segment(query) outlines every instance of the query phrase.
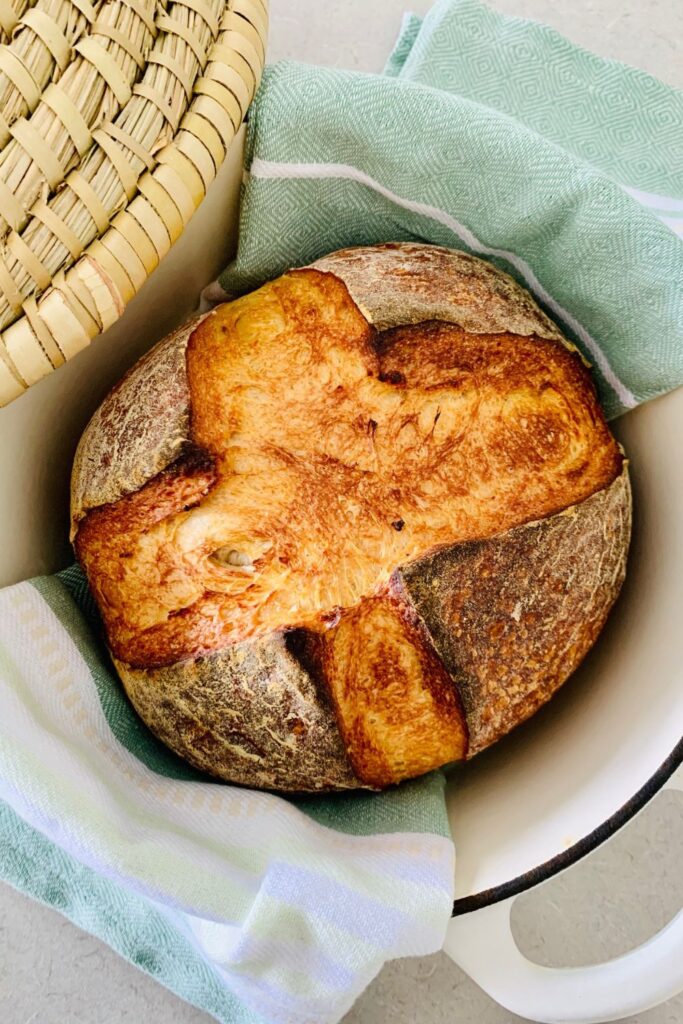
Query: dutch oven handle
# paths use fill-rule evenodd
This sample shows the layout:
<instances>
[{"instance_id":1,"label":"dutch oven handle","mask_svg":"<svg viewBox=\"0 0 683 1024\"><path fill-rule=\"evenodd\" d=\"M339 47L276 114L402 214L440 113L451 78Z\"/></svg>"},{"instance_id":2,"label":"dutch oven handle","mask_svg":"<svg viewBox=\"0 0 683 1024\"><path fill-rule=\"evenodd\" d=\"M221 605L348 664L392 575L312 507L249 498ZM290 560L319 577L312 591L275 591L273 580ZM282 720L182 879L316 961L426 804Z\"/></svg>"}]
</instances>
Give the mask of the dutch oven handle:
<instances>
[{"instance_id":1,"label":"dutch oven handle","mask_svg":"<svg viewBox=\"0 0 683 1024\"><path fill-rule=\"evenodd\" d=\"M451 920L443 949L479 986L501 1005L522 1017L547 1024L600 1024L643 1012L665 1001L683 990L683 910L655 936L629 953L601 964L576 968L550 968L533 963L522 954L516 944L510 927L510 914L515 897ZM683 771L679 770L664 786L683 791Z\"/></svg>"}]
</instances>

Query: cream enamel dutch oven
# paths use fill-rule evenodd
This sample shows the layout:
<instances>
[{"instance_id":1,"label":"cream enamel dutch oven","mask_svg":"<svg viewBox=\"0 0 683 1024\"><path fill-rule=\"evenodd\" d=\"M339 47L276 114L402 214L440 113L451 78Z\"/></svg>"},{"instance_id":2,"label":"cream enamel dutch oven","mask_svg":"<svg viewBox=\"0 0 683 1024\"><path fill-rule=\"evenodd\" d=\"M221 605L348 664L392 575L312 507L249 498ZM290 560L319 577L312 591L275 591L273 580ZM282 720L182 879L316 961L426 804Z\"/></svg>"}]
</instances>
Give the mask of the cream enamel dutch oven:
<instances>
[{"instance_id":1,"label":"cream enamel dutch oven","mask_svg":"<svg viewBox=\"0 0 683 1024\"><path fill-rule=\"evenodd\" d=\"M679 447L683 429L683 388L632 411L611 426L629 455L634 493L634 530L625 588L594 650L561 692L531 721L474 761L451 782L448 801L452 831L457 843L456 900L445 949L461 967L497 1001L519 1015L542 1022L604 1022L644 1011L683 990L683 911L661 932L635 951L603 965L560 970L541 967L527 961L516 947L510 929L510 911L516 895L574 864L621 828L664 786L682 789L683 731L683 458Z\"/></svg>"},{"instance_id":2,"label":"cream enamel dutch oven","mask_svg":"<svg viewBox=\"0 0 683 1024\"><path fill-rule=\"evenodd\" d=\"M568 867L622 827L671 777L680 760L683 717L683 466L679 439L683 432L682 390L627 414L615 427L631 458L635 493L635 533L626 588L596 649L566 688L533 721L456 773L449 788L449 811L457 846L456 903L444 950L493 997L514 1012L538 1021L608 1021L645 1009L683 989L683 913L646 945L607 965L569 970L546 969L528 962L516 948L509 927L510 906L517 894ZM175 247L108 333L0 413L0 528L0 585L62 568L73 559L67 538L68 481L75 444L92 412L129 364L195 309L201 289L218 274L234 248L242 150L239 138L195 217Z\"/></svg>"}]
</instances>

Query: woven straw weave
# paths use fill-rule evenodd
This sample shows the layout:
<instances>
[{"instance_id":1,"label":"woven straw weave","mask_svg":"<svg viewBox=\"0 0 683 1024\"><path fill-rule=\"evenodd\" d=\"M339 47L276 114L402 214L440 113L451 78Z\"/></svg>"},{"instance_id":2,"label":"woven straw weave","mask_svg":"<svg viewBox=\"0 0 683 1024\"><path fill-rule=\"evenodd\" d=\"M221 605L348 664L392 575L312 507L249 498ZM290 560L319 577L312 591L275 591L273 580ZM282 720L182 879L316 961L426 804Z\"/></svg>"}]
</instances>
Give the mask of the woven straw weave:
<instances>
[{"instance_id":1,"label":"woven straw weave","mask_svg":"<svg viewBox=\"0 0 683 1024\"><path fill-rule=\"evenodd\" d=\"M110 327L183 230L215 176L253 96L261 74L268 17L267 0L37 0L28 6L19 0L0 0L0 269L0 405L7 404Z\"/></svg>"}]
</instances>

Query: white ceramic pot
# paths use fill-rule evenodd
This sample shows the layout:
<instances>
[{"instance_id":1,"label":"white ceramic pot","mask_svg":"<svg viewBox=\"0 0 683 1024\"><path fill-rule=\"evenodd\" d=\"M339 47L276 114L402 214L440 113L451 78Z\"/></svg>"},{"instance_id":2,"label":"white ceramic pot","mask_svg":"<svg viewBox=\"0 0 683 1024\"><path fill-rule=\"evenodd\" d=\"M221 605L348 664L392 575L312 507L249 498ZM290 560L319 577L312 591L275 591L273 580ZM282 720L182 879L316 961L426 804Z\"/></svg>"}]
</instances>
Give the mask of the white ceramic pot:
<instances>
[{"instance_id":1,"label":"white ceramic pot","mask_svg":"<svg viewBox=\"0 0 683 1024\"><path fill-rule=\"evenodd\" d=\"M629 413L616 427L632 461L636 511L634 543L626 589L595 651L565 689L525 727L456 773L449 789L449 811L457 846L456 905L445 949L491 996L520 1015L543 1021L610 1021L656 1004L683 988L683 915L647 945L611 964L565 972L530 965L517 950L509 930L509 909L515 895L575 862L622 826L667 780L680 760L683 715L683 469L679 440L683 430L683 390ZM0 527L0 586L61 568L73 558L67 540L68 478L75 445L86 422L107 391L140 354L182 320L196 306L200 290L217 275L234 247L242 150L238 139L203 205L180 240L111 331L0 413Z\"/></svg>"},{"instance_id":2,"label":"white ceramic pot","mask_svg":"<svg viewBox=\"0 0 683 1024\"><path fill-rule=\"evenodd\" d=\"M570 682L541 713L503 742L474 761L451 780L448 811L457 843L456 902L445 949L492 997L516 1013L537 1021L609 1021L640 1012L683 990L683 911L656 937L628 955L601 966L555 971L529 963L515 946L510 929L510 909L516 895L576 862L623 826L665 783L683 788L683 776L672 777L683 756L683 466L679 441L683 431L683 388L623 416L613 427L629 455L634 487L634 533L626 585L599 643Z\"/></svg>"}]
</instances>

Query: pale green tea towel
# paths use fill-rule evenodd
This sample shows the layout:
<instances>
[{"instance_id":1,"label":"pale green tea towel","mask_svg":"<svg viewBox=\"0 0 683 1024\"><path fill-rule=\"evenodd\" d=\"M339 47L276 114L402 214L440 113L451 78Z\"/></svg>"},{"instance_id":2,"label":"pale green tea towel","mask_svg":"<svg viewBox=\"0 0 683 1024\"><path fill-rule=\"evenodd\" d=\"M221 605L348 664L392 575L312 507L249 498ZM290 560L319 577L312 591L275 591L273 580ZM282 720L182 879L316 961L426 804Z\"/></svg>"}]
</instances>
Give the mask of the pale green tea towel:
<instances>
[{"instance_id":1,"label":"pale green tea towel","mask_svg":"<svg viewBox=\"0 0 683 1024\"><path fill-rule=\"evenodd\" d=\"M82 581L76 573L19 586L0 593L0 796L0 874L17 887L61 910L178 993L223 1021L335 1021L386 958L437 949L448 922L454 850L448 837L440 774L381 794L295 802L204 781L156 743L131 712L93 634ZM395 239L424 239L489 255L530 287L597 363L601 394L611 414L683 381L682 244L669 227L632 199L636 189L667 219L675 222L682 157L680 94L632 70L589 56L540 26L503 19L470 0L438 4L423 23L410 17L383 78L283 64L268 70L251 119L238 260L222 281L232 291L243 290L341 245ZM596 136L607 129L590 91L609 74L616 94L636 111L623 152L614 144L591 151L580 124L597 117ZM553 130L532 121L542 99ZM523 65L529 80L517 89Z\"/></svg>"},{"instance_id":2,"label":"pale green tea towel","mask_svg":"<svg viewBox=\"0 0 683 1024\"><path fill-rule=\"evenodd\" d=\"M677 232L683 231L683 94L634 69L590 55L545 27L495 14L475 0L441 0L422 22L410 17L384 77L283 63L269 68L251 114L237 260L219 280L224 292L236 294L342 246L392 240L418 239L467 250L490 259L526 285L592 361L604 408L610 417L683 383L683 243Z\"/></svg>"},{"instance_id":3,"label":"pale green tea towel","mask_svg":"<svg viewBox=\"0 0 683 1024\"><path fill-rule=\"evenodd\" d=\"M99 642L97 622L81 571L74 569L0 590L0 876L25 892L52 905L187 1000L215 1015L223 1023L269 1021L315 1024L337 1021L388 958L426 953L441 947L452 904L454 858L443 796L444 777L438 773L380 795L364 793L294 800L212 782L176 758L147 731L128 703Z\"/></svg>"}]
</instances>

